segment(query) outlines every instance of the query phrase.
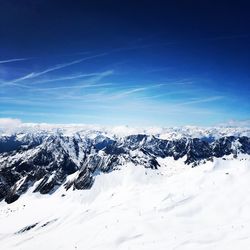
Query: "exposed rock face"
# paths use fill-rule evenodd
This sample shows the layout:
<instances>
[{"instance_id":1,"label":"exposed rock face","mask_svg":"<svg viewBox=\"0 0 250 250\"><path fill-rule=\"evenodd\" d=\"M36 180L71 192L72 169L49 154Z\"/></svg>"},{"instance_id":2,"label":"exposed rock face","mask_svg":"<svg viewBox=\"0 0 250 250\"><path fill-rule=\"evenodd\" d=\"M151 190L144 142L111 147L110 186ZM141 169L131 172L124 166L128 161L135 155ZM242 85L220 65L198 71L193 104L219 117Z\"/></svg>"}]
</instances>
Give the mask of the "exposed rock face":
<instances>
[{"instance_id":1,"label":"exposed rock face","mask_svg":"<svg viewBox=\"0 0 250 250\"><path fill-rule=\"evenodd\" d=\"M157 161L157 157L172 157L176 160L185 156L185 163L194 166L205 160L232 154L236 157L239 153L246 154L250 154L250 138L243 136L238 137L234 136L227 136L214 140L209 140L194 138L183 138L171 140L165 140L143 134L132 135L120 138L110 138L102 135L92 136L87 135L83 136L78 133L69 136L59 132L53 133L31 133L17 134L9 136L0 136L0 200L4 200L9 203L14 202L36 182L39 182L34 191L42 194L53 193L59 186L63 185L67 189L72 187L75 189L90 189L94 182L94 176L99 172L108 172L113 170L126 163L130 162L136 165L143 165L147 168L155 169L161 166ZM67 179L67 177L74 173L74 177Z\"/></svg>"}]
</instances>

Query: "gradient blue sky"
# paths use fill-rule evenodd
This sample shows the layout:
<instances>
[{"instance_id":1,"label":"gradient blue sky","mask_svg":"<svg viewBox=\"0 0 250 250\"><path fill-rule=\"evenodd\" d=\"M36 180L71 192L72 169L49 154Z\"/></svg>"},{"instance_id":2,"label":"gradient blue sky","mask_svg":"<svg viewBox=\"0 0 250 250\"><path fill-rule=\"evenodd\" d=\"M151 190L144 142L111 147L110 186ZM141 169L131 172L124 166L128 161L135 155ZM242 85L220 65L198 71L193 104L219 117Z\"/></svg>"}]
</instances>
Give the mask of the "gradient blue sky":
<instances>
[{"instance_id":1,"label":"gradient blue sky","mask_svg":"<svg viewBox=\"0 0 250 250\"><path fill-rule=\"evenodd\" d=\"M213 125L231 120L248 120L250 116L250 60L250 29L249 4L244 1L99 1L20 0L0 1L0 118L8 117L20 119L25 122L76 123L121 124L142 126L155 125L167 126L186 125Z\"/></svg>"}]
</instances>

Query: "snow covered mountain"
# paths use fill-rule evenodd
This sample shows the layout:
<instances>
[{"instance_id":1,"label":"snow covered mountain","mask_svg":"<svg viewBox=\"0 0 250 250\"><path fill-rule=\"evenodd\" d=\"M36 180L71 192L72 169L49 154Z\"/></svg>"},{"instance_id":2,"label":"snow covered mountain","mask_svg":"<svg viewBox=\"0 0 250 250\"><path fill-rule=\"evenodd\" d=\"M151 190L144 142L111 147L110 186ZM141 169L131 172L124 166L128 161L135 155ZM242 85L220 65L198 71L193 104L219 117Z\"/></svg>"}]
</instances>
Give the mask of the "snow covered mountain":
<instances>
[{"instance_id":1,"label":"snow covered mountain","mask_svg":"<svg viewBox=\"0 0 250 250\"><path fill-rule=\"evenodd\" d=\"M64 126L60 128L54 126L30 124L25 124L11 131L2 130L0 138L0 200L4 200L8 203L12 203L31 188L35 186L34 192L38 192L42 194L53 194L61 185L66 189L90 189L94 183L97 175L119 169L128 164L153 169L160 169L162 159L171 158L175 160L182 159L186 165L192 167L230 155L236 159L239 155L250 155L250 144L249 129L223 128L212 128L208 129L191 127L182 128L141 130L140 133L133 134L137 130L128 128L124 130L120 128L104 128L100 130L77 126Z\"/></svg>"},{"instance_id":2,"label":"snow covered mountain","mask_svg":"<svg viewBox=\"0 0 250 250\"><path fill-rule=\"evenodd\" d=\"M246 128L196 128L192 127L164 129L160 128L140 129L118 127L114 128L78 126L58 126L31 124L23 124L19 127L1 130L0 144L0 249L9 250L60 249L66 250L71 249L134 249L147 250L151 249L190 250L248 249L250 244L249 210L250 206L249 194L250 162L250 130Z\"/></svg>"}]
</instances>

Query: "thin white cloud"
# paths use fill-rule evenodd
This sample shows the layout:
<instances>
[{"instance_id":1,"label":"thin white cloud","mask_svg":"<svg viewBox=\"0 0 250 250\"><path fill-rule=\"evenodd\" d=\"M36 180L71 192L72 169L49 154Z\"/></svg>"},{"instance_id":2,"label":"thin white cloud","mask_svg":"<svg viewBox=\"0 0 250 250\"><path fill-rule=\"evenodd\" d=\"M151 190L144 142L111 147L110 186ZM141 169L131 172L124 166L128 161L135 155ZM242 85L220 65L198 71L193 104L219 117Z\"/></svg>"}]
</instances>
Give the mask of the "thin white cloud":
<instances>
[{"instance_id":1,"label":"thin white cloud","mask_svg":"<svg viewBox=\"0 0 250 250\"><path fill-rule=\"evenodd\" d=\"M0 83L0 87L10 86L14 86L23 88L27 88L29 87L23 84L17 83L8 82L1 80Z\"/></svg>"},{"instance_id":2,"label":"thin white cloud","mask_svg":"<svg viewBox=\"0 0 250 250\"><path fill-rule=\"evenodd\" d=\"M117 93L113 93L109 95L105 93L102 100L114 100L129 96L130 95L135 93L142 92L146 91L148 88L149 87L140 87L142 88L137 88L121 91Z\"/></svg>"},{"instance_id":3,"label":"thin white cloud","mask_svg":"<svg viewBox=\"0 0 250 250\"><path fill-rule=\"evenodd\" d=\"M12 59L0 60L0 64L2 64L14 62L23 61L28 60L28 58L14 58Z\"/></svg>"},{"instance_id":4,"label":"thin white cloud","mask_svg":"<svg viewBox=\"0 0 250 250\"><path fill-rule=\"evenodd\" d=\"M87 57L77 60L72 61L67 63L56 65L54 66L39 72L33 72L28 74L24 76L13 80L9 82L10 84L13 83L19 82L24 80L31 79L41 76L54 71L57 70L68 67L73 65L78 64L84 61L99 57L105 56L106 54L107 53L103 53L99 54Z\"/></svg>"},{"instance_id":5,"label":"thin white cloud","mask_svg":"<svg viewBox=\"0 0 250 250\"><path fill-rule=\"evenodd\" d=\"M184 102L176 104L181 106L184 105L194 104L203 103L210 102L220 100L224 98L224 96L210 96L212 97L202 98L196 98L189 101Z\"/></svg>"},{"instance_id":6,"label":"thin white cloud","mask_svg":"<svg viewBox=\"0 0 250 250\"><path fill-rule=\"evenodd\" d=\"M142 88L137 88L125 91L115 96L115 97L119 97L117 98L122 97L135 93L140 92L142 92L148 89L149 88L144 87L140 87Z\"/></svg>"},{"instance_id":7,"label":"thin white cloud","mask_svg":"<svg viewBox=\"0 0 250 250\"><path fill-rule=\"evenodd\" d=\"M97 88L107 86L111 86L114 84L110 83L105 83L101 84L85 84L81 85L67 86L56 87L44 88L37 88L33 90L38 91L44 92L43 91L47 92L51 91L55 91L67 89L75 89L92 88Z\"/></svg>"},{"instance_id":8,"label":"thin white cloud","mask_svg":"<svg viewBox=\"0 0 250 250\"><path fill-rule=\"evenodd\" d=\"M105 99L112 99L110 100L122 98L135 93L144 92L153 88L158 88L164 86L164 84L153 84L155 85L151 85L144 87L139 87L131 89L127 89L121 92L116 93L111 95L112 96L110 96Z\"/></svg>"},{"instance_id":9,"label":"thin white cloud","mask_svg":"<svg viewBox=\"0 0 250 250\"><path fill-rule=\"evenodd\" d=\"M96 72L98 73L90 73L74 75L64 76L56 78L52 78L40 80L38 81L32 82L32 84L44 83L53 82L69 80L79 79L87 77L98 76L104 73L100 72L102 73L98 72Z\"/></svg>"},{"instance_id":10,"label":"thin white cloud","mask_svg":"<svg viewBox=\"0 0 250 250\"><path fill-rule=\"evenodd\" d=\"M79 79L85 77L89 77L94 76L87 81L92 82L96 82L102 79L102 78L113 74L115 72L112 70L108 70L106 71L97 73L81 74L77 75L65 76L58 78L47 79L36 81L32 81L31 86L29 83L27 83L23 84L19 82L26 79L30 79L36 77L40 75L45 74L45 71L37 73L31 73L25 76L12 81L0 81L0 83L2 87L7 86L15 86L25 88L33 88L33 86L32 85L42 83L52 82L59 81L68 80ZM52 71L52 68L46 70L46 73ZM55 66L53 69L55 70ZM69 66L69 64L66 65Z\"/></svg>"},{"instance_id":11,"label":"thin white cloud","mask_svg":"<svg viewBox=\"0 0 250 250\"><path fill-rule=\"evenodd\" d=\"M108 76L113 74L113 70L109 70L102 72L93 74L95 77L88 78L86 81L80 84L74 85L61 86L53 87L40 87L42 88L35 87L32 85L27 85L31 91L36 91L50 93L55 94L58 96L62 95L61 94L60 90L72 90L77 89L92 88L96 88L96 89L104 87L113 85L113 83L99 83L97 82Z\"/></svg>"}]
</instances>

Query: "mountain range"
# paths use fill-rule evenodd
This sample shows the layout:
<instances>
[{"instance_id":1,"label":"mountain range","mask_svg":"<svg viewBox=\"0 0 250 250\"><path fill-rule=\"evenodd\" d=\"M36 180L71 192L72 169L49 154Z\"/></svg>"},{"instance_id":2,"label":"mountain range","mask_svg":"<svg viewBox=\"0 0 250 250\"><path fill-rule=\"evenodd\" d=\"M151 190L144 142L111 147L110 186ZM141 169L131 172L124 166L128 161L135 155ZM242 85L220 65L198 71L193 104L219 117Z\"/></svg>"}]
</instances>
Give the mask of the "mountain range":
<instances>
[{"instance_id":1,"label":"mountain range","mask_svg":"<svg viewBox=\"0 0 250 250\"><path fill-rule=\"evenodd\" d=\"M250 155L250 144L249 129L229 128L203 128L189 127L179 128L138 130L117 128L96 128L66 125L61 127L29 124L13 130L2 129L0 135L0 200L12 203L31 188L35 186L33 192L38 192L42 194L52 194L62 185L66 191L70 189L76 190L89 189L95 184L95 176L117 170L128 164L153 169L161 168L161 159L170 158L177 160L182 159L187 167L195 167L218 158L226 159L225 156L231 156L236 159L239 155Z\"/></svg>"}]
</instances>

